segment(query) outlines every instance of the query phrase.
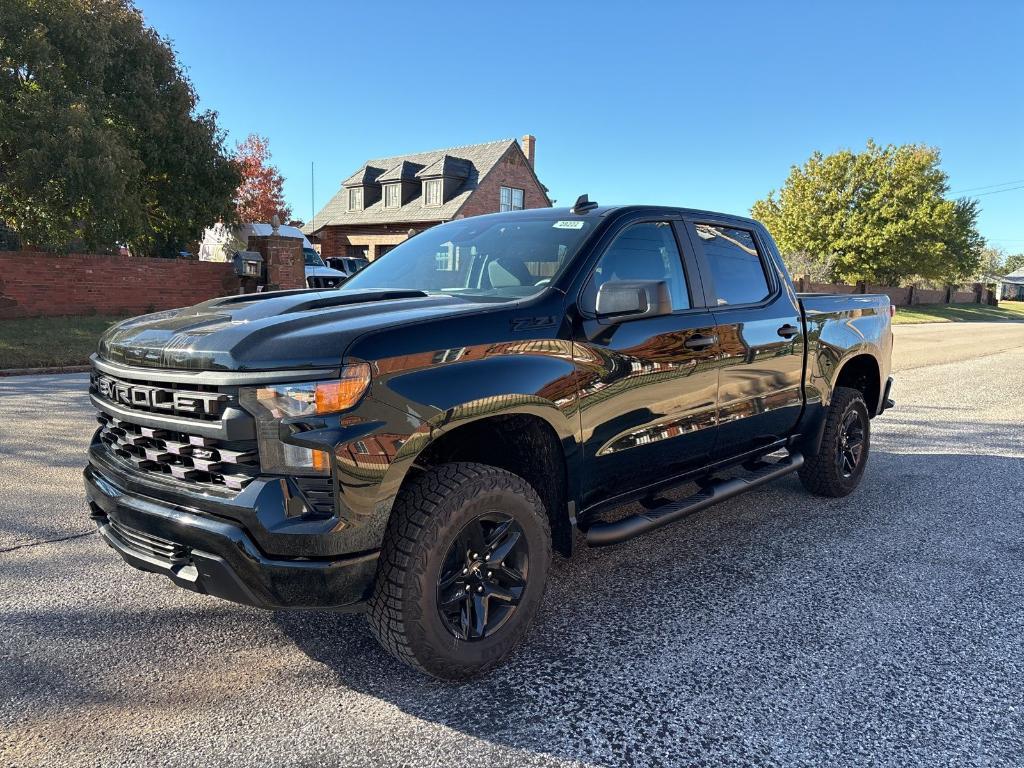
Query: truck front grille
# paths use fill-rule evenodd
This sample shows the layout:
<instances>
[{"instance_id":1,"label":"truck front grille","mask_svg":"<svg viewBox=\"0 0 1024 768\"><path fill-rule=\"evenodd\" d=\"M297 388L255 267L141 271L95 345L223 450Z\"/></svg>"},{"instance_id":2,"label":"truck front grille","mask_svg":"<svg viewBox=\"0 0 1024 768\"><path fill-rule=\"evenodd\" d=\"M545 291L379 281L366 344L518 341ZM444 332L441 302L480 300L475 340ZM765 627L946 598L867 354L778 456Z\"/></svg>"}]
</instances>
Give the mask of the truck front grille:
<instances>
[{"instance_id":1,"label":"truck front grille","mask_svg":"<svg viewBox=\"0 0 1024 768\"><path fill-rule=\"evenodd\" d=\"M119 378L94 369L90 376L90 392L99 398L120 407L158 416L175 416L207 421L216 421L220 419L226 407L234 403L234 397L213 386Z\"/></svg>"},{"instance_id":2,"label":"truck front grille","mask_svg":"<svg viewBox=\"0 0 1024 768\"><path fill-rule=\"evenodd\" d=\"M308 288L326 289L336 288L341 282L341 278L337 277L321 277L311 276L307 278L307 284Z\"/></svg>"},{"instance_id":3,"label":"truck front grille","mask_svg":"<svg viewBox=\"0 0 1024 768\"><path fill-rule=\"evenodd\" d=\"M159 428L148 427L122 420L101 412L96 416L101 426L99 437L113 455L144 473L169 477L187 483L202 486L214 486L240 491L258 474L259 468L256 440L227 442L203 436Z\"/></svg>"}]
</instances>

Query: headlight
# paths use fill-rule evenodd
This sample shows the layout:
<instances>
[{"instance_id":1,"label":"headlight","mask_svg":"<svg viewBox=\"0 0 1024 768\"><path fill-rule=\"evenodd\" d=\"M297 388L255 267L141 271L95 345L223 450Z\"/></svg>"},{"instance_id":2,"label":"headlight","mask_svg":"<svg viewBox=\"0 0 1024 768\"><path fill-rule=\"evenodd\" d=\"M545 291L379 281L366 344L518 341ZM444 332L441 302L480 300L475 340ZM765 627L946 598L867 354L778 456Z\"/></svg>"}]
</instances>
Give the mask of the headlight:
<instances>
[{"instance_id":1,"label":"headlight","mask_svg":"<svg viewBox=\"0 0 1024 768\"><path fill-rule=\"evenodd\" d=\"M266 472L277 473L299 472L325 474L330 470L329 453L286 443L280 440L281 420L292 418L323 415L343 411L355 405L366 391L370 382L370 367L366 362L344 366L338 379L320 381L269 385L265 387L243 389L240 395L240 404L256 416L261 468Z\"/></svg>"}]
</instances>

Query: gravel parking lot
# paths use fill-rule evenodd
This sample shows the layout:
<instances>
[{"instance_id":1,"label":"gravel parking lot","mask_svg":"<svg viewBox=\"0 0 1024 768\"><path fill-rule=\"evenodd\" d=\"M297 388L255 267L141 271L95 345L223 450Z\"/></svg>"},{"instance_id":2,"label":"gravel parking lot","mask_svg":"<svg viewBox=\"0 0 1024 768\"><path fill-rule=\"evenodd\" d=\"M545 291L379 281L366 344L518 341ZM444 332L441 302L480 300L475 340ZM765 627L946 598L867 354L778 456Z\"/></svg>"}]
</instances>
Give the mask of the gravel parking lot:
<instances>
[{"instance_id":1,"label":"gravel parking lot","mask_svg":"<svg viewBox=\"0 0 1024 768\"><path fill-rule=\"evenodd\" d=\"M176 589L166 579L129 569L91 530L81 488L83 452L94 425L82 375L0 378L0 765L510 765L1020 765L1024 754L1024 484L1024 324L897 328L901 372L894 393L899 408L874 422L873 454L862 488L845 500L812 499L794 476L631 543L555 561L544 608L528 645L507 665L483 680L453 686L424 678L393 662L375 643L359 615L260 612ZM966 334L958 360L918 351L918 344L938 350L952 335Z\"/></svg>"}]
</instances>

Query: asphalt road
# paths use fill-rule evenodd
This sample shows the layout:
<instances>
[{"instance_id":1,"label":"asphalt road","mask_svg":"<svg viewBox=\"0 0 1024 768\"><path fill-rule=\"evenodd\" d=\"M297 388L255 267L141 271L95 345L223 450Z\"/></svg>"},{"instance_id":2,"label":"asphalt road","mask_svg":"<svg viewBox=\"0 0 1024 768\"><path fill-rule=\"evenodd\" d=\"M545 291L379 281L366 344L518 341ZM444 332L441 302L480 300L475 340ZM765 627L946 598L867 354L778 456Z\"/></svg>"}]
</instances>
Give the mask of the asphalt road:
<instances>
[{"instance_id":1,"label":"asphalt road","mask_svg":"<svg viewBox=\"0 0 1024 768\"><path fill-rule=\"evenodd\" d=\"M987 323L932 323L894 326L895 342L893 361L894 368L898 371L945 363L954 363L984 357L1020 347L1024 324L1017 322L991 322Z\"/></svg>"},{"instance_id":2,"label":"asphalt road","mask_svg":"<svg viewBox=\"0 0 1024 768\"><path fill-rule=\"evenodd\" d=\"M80 464L92 424L81 375L0 379L0 765L584 765L1020 765L1024 754L1024 494L1024 327L969 325L898 329L898 408L875 422L870 467L859 490L843 501L811 498L793 476L634 542L555 562L544 607L527 646L508 664L486 679L457 686L428 680L394 663L372 640L361 617L326 613L263 613L179 590L161 578L130 570L90 531L80 487ZM959 333L970 360L952 361L937 349Z\"/></svg>"}]
</instances>

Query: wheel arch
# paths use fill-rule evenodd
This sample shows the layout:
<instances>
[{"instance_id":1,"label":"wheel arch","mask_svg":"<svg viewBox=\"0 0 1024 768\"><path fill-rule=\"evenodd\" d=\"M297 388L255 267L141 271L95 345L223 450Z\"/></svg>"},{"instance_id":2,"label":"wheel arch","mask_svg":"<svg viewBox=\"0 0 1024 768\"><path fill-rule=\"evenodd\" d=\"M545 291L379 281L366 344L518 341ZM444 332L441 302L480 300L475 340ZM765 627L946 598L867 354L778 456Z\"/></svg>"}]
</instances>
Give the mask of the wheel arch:
<instances>
[{"instance_id":1,"label":"wheel arch","mask_svg":"<svg viewBox=\"0 0 1024 768\"><path fill-rule=\"evenodd\" d=\"M846 387L859 390L864 397L869 413L873 418L878 412L882 392L881 373L881 367L875 356L867 352L857 352L842 362L838 369L832 385L832 392L839 387Z\"/></svg>"},{"instance_id":2,"label":"wheel arch","mask_svg":"<svg viewBox=\"0 0 1024 768\"><path fill-rule=\"evenodd\" d=\"M877 358L865 344L850 350L833 365L828 355L824 355L817 361L828 372L813 377L807 385L808 402L797 430L796 446L807 455L814 455L820 448L829 407L836 387L848 387L862 391L871 418L878 413L882 391L881 366ZM811 349L810 354L820 354Z\"/></svg>"},{"instance_id":3,"label":"wheel arch","mask_svg":"<svg viewBox=\"0 0 1024 768\"><path fill-rule=\"evenodd\" d=\"M471 402L447 410L428 422L402 447L389 469L382 485L383 502L391 506L395 498L414 477L433 466L458 461L476 462L499 467L522 477L533 487L544 502L551 528L553 549L567 556L572 553L575 521L571 512L579 491L572 485L578 473L570 471L578 455L576 435L566 415L552 402L536 396L504 395Z\"/></svg>"}]
</instances>

